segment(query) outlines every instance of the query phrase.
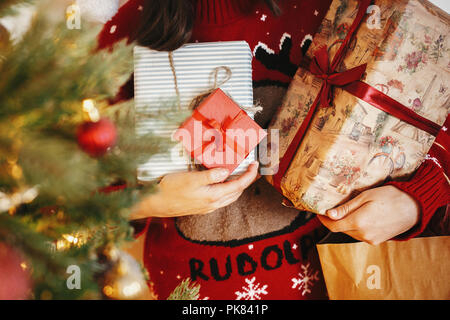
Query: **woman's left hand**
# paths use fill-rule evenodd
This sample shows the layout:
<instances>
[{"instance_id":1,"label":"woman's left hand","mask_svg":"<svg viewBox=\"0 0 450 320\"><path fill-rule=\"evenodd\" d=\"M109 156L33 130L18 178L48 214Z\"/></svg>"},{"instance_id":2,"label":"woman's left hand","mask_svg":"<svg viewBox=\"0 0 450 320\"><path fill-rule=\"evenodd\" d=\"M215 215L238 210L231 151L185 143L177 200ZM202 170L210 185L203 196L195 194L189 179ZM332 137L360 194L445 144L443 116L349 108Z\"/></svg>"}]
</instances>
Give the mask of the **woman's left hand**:
<instances>
[{"instance_id":1,"label":"woman's left hand","mask_svg":"<svg viewBox=\"0 0 450 320\"><path fill-rule=\"evenodd\" d=\"M356 197L341 206L328 210L326 216L319 215L320 221L329 229L333 232L342 232L347 234L355 239L375 245L390 239L409 230L417 224L420 214L420 208L416 201L408 194L390 185L364 191Z\"/></svg>"}]
</instances>

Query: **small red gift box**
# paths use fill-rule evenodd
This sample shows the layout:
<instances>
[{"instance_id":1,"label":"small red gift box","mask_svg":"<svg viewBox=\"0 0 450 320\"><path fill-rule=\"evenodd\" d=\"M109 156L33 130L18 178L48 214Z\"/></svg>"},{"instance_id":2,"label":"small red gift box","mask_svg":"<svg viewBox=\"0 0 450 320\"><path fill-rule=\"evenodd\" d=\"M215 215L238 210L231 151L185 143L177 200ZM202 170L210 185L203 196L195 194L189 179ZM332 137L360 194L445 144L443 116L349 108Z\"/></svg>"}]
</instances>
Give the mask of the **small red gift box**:
<instances>
[{"instance_id":1,"label":"small red gift box","mask_svg":"<svg viewBox=\"0 0 450 320\"><path fill-rule=\"evenodd\" d=\"M185 121L176 132L174 136L175 139L181 141L184 147L191 155L195 159L208 168L222 167L228 169L231 174L239 165L267 134L259 125L228 96L221 89L217 89L200 103L200 104L193 112L192 116Z\"/></svg>"}]
</instances>

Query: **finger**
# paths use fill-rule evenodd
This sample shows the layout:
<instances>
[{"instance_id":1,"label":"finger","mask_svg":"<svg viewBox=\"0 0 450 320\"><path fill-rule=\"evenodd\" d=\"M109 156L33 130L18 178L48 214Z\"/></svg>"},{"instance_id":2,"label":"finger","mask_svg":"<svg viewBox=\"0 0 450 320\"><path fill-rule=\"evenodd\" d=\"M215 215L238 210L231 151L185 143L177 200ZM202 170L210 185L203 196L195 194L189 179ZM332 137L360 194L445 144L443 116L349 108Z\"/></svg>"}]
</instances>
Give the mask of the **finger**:
<instances>
[{"instance_id":1,"label":"finger","mask_svg":"<svg viewBox=\"0 0 450 320\"><path fill-rule=\"evenodd\" d=\"M255 162L250 165L245 173L238 178L227 182L212 186L210 188L207 192L213 192L219 194L225 195L237 192L242 191L246 188L253 183L257 176L258 170L258 162Z\"/></svg>"},{"instance_id":2,"label":"finger","mask_svg":"<svg viewBox=\"0 0 450 320\"><path fill-rule=\"evenodd\" d=\"M340 220L334 220L328 217L323 215L319 216L319 220L329 229L333 232L342 232L346 233L349 231L357 231L362 232L367 229L368 224L367 221L367 213L370 213L373 209L370 202L365 202L362 206L348 214Z\"/></svg>"},{"instance_id":3,"label":"finger","mask_svg":"<svg viewBox=\"0 0 450 320\"><path fill-rule=\"evenodd\" d=\"M225 207L234 202L241 196L242 192L235 192L237 193L230 194L216 201L209 204L194 214L198 214L203 215L206 214L211 213L221 208Z\"/></svg>"},{"instance_id":4,"label":"finger","mask_svg":"<svg viewBox=\"0 0 450 320\"><path fill-rule=\"evenodd\" d=\"M219 209L227 206L238 200L238 199L242 194L242 192L235 192L237 193L230 194L213 203L209 205L208 209L204 212L204 214L211 213Z\"/></svg>"},{"instance_id":5,"label":"finger","mask_svg":"<svg viewBox=\"0 0 450 320\"><path fill-rule=\"evenodd\" d=\"M355 231L348 231L344 233L348 235L351 237L356 240L363 242L365 241L365 240L360 233L361 232Z\"/></svg>"},{"instance_id":6,"label":"finger","mask_svg":"<svg viewBox=\"0 0 450 320\"><path fill-rule=\"evenodd\" d=\"M193 184L197 186L205 186L222 182L226 180L230 173L227 169L223 168L214 168L209 170L201 171L195 171L186 173L189 177Z\"/></svg>"},{"instance_id":7,"label":"finger","mask_svg":"<svg viewBox=\"0 0 450 320\"><path fill-rule=\"evenodd\" d=\"M378 233L373 233L368 235L360 232L361 231L350 231L345 233L347 234L353 238L362 242L364 242L371 245L378 245L381 243L390 239L390 237L385 238L380 236L376 234Z\"/></svg>"},{"instance_id":8,"label":"finger","mask_svg":"<svg viewBox=\"0 0 450 320\"><path fill-rule=\"evenodd\" d=\"M327 227L330 231L335 232L345 232L354 230L354 227L353 222L350 215L345 218L341 220L334 220L324 215L319 215L318 217L319 219L325 227Z\"/></svg>"},{"instance_id":9,"label":"finger","mask_svg":"<svg viewBox=\"0 0 450 320\"><path fill-rule=\"evenodd\" d=\"M224 197L217 202L217 204L219 208L227 206L239 199L243 192L241 190L240 192L236 192L228 195Z\"/></svg>"},{"instance_id":10,"label":"finger","mask_svg":"<svg viewBox=\"0 0 450 320\"><path fill-rule=\"evenodd\" d=\"M242 192L238 193L233 195L234 196L229 197L226 199L221 203L221 207L225 207L230 205L238 200L242 194Z\"/></svg>"},{"instance_id":11,"label":"finger","mask_svg":"<svg viewBox=\"0 0 450 320\"><path fill-rule=\"evenodd\" d=\"M347 216L352 212L356 210L362 206L366 201L366 198L362 195L365 193L362 193L354 198L339 206L335 208L329 210L328 209L326 213L329 218L334 220L338 220L343 218Z\"/></svg>"}]
</instances>

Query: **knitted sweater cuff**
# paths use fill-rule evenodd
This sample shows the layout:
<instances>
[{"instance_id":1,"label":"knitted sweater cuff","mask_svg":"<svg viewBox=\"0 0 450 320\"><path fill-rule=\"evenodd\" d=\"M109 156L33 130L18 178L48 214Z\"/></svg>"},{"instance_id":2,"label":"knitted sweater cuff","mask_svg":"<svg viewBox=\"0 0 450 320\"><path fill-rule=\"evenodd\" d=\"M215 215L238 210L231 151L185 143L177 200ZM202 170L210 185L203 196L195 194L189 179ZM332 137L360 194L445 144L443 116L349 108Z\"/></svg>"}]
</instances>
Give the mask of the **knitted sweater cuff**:
<instances>
[{"instance_id":1,"label":"knitted sweater cuff","mask_svg":"<svg viewBox=\"0 0 450 320\"><path fill-rule=\"evenodd\" d=\"M402 182L397 181L388 183L407 193L416 200L421 209L419 220L416 226L395 238L397 240L407 240L416 236L422 233L438 208L442 207L450 203L450 187L449 180L450 156L449 152L450 148L450 136L448 130L450 126L450 116L448 116L436 138L434 143L426 156L424 161L410 181Z\"/></svg>"},{"instance_id":2,"label":"knitted sweater cuff","mask_svg":"<svg viewBox=\"0 0 450 320\"><path fill-rule=\"evenodd\" d=\"M397 181L389 182L388 185L392 185L405 192L415 199L420 208L420 213L419 222L410 230L394 238L396 240L407 240L417 236L422 233L438 208L447 205L450 201L450 189L448 181L441 168L431 160L426 160L421 166L410 181L402 182Z\"/></svg>"}]
</instances>

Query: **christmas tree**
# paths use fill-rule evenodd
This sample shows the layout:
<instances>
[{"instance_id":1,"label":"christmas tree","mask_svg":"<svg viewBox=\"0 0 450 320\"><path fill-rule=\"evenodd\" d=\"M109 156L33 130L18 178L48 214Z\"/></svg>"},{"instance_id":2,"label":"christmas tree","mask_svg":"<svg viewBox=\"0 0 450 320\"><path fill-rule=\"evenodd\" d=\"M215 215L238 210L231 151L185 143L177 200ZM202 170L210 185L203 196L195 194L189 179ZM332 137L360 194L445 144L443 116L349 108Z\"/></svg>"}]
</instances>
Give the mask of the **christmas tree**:
<instances>
[{"instance_id":1,"label":"christmas tree","mask_svg":"<svg viewBox=\"0 0 450 320\"><path fill-rule=\"evenodd\" d=\"M133 230L128 220L131 207L152 190L152 185L139 186L136 180L136 166L143 158L162 151L166 143L153 135L139 136L135 135L133 103L127 103L111 106L108 102L132 71L132 47L122 44L112 52L95 52L96 38L100 26L86 26L81 29L68 29L64 18L58 22L48 19L45 9L50 7L52 2L36 1L36 13L27 32L19 39L11 40L5 28L0 27L0 299L30 298L39 299L61 299L136 298L145 283L140 266L129 256L120 250L122 244L133 239ZM14 13L17 5L28 1L1 0L0 5L0 17Z\"/></svg>"}]
</instances>

